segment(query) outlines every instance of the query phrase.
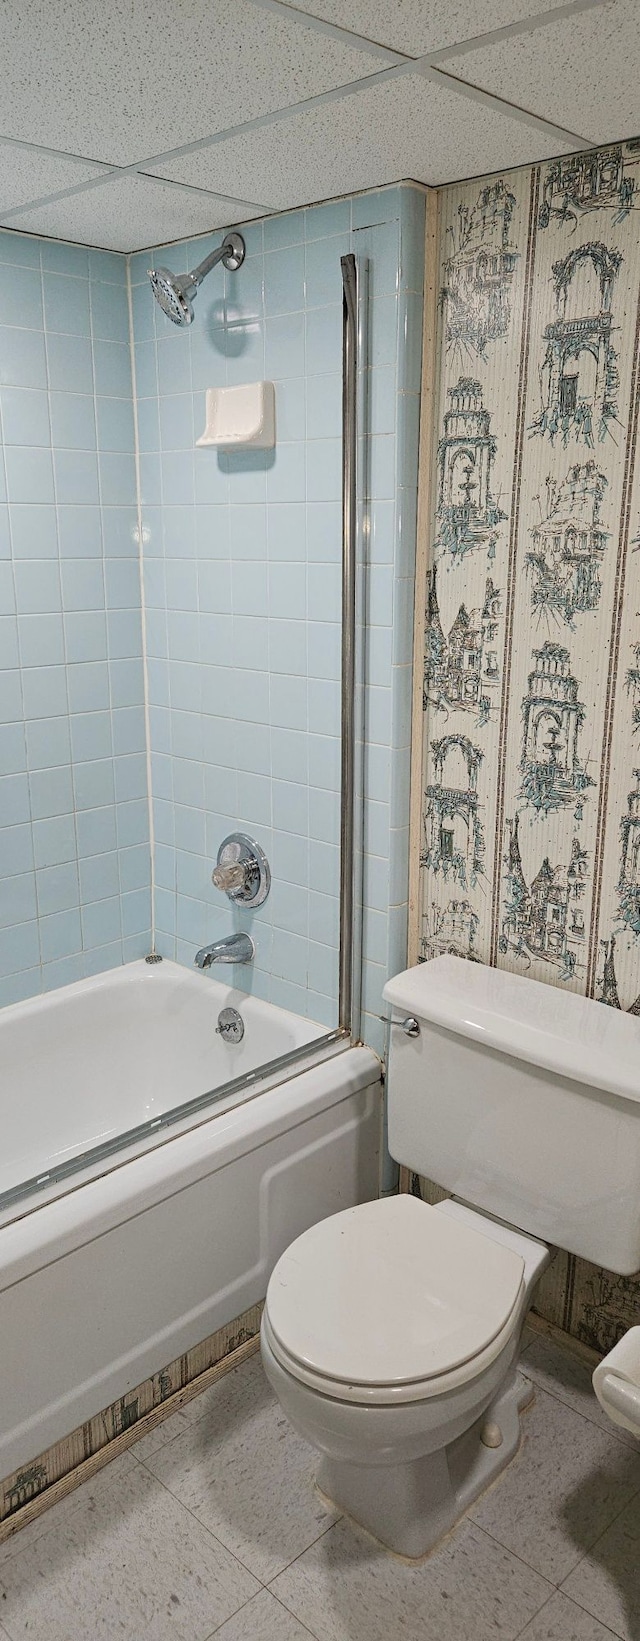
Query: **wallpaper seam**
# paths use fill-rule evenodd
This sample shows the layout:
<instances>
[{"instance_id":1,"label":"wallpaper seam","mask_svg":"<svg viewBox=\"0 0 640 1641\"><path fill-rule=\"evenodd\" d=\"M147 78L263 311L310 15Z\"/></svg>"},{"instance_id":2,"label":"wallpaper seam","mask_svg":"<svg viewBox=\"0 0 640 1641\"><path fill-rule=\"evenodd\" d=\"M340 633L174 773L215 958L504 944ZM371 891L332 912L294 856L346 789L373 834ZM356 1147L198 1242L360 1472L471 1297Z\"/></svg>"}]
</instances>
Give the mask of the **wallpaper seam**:
<instances>
[{"instance_id":1,"label":"wallpaper seam","mask_svg":"<svg viewBox=\"0 0 640 1641\"><path fill-rule=\"evenodd\" d=\"M640 398L640 297L639 293L635 328L630 411L631 434L627 442L620 516L620 533L613 607L610 649L603 731L600 784L594 855L594 881L586 987L586 995L593 996L595 989L606 832L605 823L608 807L614 712L617 688L621 630L630 526Z\"/></svg>"},{"instance_id":2,"label":"wallpaper seam","mask_svg":"<svg viewBox=\"0 0 640 1641\"><path fill-rule=\"evenodd\" d=\"M532 172L530 192L522 337L519 363L518 406L515 443L507 585L507 606L505 616L505 649L498 750L498 774L490 946L490 963L496 964L502 880L501 876L507 759L507 741L510 706L510 685L516 589L515 572L517 558L520 506L520 486L524 444L526 397L527 392L530 332L535 256L535 235L539 182L539 167Z\"/></svg>"}]
</instances>

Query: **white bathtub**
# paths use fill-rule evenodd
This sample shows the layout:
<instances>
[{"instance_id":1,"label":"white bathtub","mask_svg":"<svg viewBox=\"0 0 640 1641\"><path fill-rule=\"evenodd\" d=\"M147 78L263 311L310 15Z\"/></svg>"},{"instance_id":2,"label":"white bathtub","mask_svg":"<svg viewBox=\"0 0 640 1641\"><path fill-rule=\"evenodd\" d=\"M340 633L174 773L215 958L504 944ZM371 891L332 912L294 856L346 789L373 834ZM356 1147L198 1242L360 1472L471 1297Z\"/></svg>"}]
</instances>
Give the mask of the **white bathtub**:
<instances>
[{"instance_id":1,"label":"white bathtub","mask_svg":"<svg viewBox=\"0 0 640 1641\"><path fill-rule=\"evenodd\" d=\"M316 1065L300 1058L277 1084L251 1075L267 1060L301 1049L323 1028L166 961L152 968L140 962L0 1012L0 1192L11 1193L20 1181L44 1176L45 1184L6 1208L0 1228L0 1477L8 1474L264 1296L271 1268L286 1245L305 1228L331 1212L377 1195L381 1097L380 1064L370 1050L329 1044ZM225 1044L215 1032L219 1009L232 1003L241 1010L246 1028L242 1044ZM130 1145L54 1184L52 1175L75 1167L79 1156L100 1145L109 1150L123 1130L133 1135ZM250 1078L250 1085L202 1109L205 1092L238 1078ZM151 1135L147 1126L184 1105L188 1113Z\"/></svg>"},{"instance_id":2,"label":"white bathtub","mask_svg":"<svg viewBox=\"0 0 640 1641\"><path fill-rule=\"evenodd\" d=\"M137 1148L146 1138L138 1131L155 1122L160 1128L163 1116L318 1038L325 1028L286 1011L251 998L197 970L193 972L167 961L151 966L141 961L0 1010L0 1214L6 1211L3 1200L24 1181L39 1182L40 1197L56 1171L70 1173L70 1164L94 1148L106 1148L125 1133L137 1134ZM232 1004L241 1011L246 1030L239 1045L224 1041L216 1032L219 1011Z\"/></svg>"}]
</instances>

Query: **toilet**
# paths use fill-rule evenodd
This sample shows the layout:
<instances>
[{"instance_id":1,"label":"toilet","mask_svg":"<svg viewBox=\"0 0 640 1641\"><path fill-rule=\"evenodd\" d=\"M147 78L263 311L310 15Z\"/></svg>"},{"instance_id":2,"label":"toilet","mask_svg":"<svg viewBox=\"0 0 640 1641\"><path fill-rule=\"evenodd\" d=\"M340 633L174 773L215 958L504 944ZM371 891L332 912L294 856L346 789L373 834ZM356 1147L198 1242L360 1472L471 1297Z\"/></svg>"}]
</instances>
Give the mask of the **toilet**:
<instances>
[{"instance_id":1,"label":"toilet","mask_svg":"<svg viewBox=\"0 0 640 1641\"><path fill-rule=\"evenodd\" d=\"M290 1422L321 1454L316 1483L323 1494L394 1552L414 1560L428 1552L508 1464L520 1443L520 1417L533 1392L516 1367L521 1331L536 1285L556 1245L624 1275L640 1267L640 1020L559 989L447 955L407 970L384 987L392 1012L388 1089L389 1144L393 1158L433 1180L451 1195L434 1208L407 1194L352 1207L312 1226L283 1253L269 1281L261 1330L264 1370Z\"/></svg>"}]
</instances>

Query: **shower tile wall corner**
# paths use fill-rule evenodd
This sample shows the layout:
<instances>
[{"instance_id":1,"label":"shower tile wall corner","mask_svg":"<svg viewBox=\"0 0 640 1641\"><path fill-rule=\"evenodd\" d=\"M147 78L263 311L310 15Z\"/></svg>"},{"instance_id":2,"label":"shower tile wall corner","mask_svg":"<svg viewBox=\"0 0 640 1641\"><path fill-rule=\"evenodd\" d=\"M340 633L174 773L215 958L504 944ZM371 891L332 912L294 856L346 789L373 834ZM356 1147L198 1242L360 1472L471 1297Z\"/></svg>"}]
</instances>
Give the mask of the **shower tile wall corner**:
<instances>
[{"instance_id":1,"label":"shower tile wall corner","mask_svg":"<svg viewBox=\"0 0 640 1641\"><path fill-rule=\"evenodd\" d=\"M145 256L131 259L154 809L156 949L191 966L196 947L244 922L210 882L221 838L238 828L254 834L267 850L273 869L273 891L261 912L245 923L256 939L256 963L239 981L258 995L331 1026L336 1023L340 782L341 255L350 250L367 262L369 278L367 455L371 557L368 574L364 1034L374 1048L384 1051L382 986L389 970L405 962L406 946L412 620L424 243L424 194L403 186L250 224L244 268L201 288L193 330L179 333L149 301ZM277 448L228 454L194 444L204 425L205 388L266 378L276 382ZM210 248L207 240L170 248L172 266L191 265Z\"/></svg>"},{"instance_id":2,"label":"shower tile wall corner","mask_svg":"<svg viewBox=\"0 0 640 1641\"><path fill-rule=\"evenodd\" d=\"M126 262L119 256L3 231L0 235L0 740L0 1006L145 954L150 940L150 874L141 624Z\"/></svg>"}]
</instances>

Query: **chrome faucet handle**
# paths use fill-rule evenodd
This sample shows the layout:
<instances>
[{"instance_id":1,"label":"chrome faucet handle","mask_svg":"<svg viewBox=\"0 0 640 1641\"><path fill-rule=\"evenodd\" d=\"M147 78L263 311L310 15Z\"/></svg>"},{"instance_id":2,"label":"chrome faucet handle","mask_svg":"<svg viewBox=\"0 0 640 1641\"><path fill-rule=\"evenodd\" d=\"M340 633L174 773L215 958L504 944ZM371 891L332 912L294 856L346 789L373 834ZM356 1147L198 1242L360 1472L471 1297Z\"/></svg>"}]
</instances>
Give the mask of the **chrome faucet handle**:
<instances>
[{"instance_id":1,"label":"chrome faucet handle","mask_svg":"<svg viewBox=\"0 0 640 1641\"><path fill-rule=\"evenodd\" d=\"M233 903L254 907L261 905L267 897L270 888L271 876L268 860L260 845L248 835L236 832L224 839L218 851L217 862L212 874L212 880L215 886L225 892Z\"/></svg>"}]
</instances>

